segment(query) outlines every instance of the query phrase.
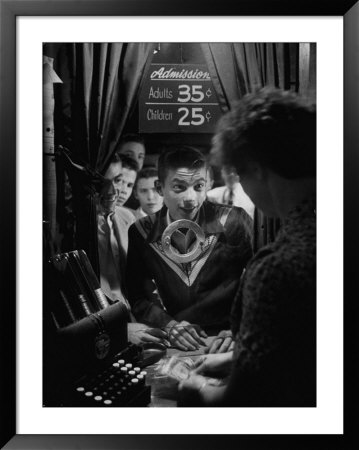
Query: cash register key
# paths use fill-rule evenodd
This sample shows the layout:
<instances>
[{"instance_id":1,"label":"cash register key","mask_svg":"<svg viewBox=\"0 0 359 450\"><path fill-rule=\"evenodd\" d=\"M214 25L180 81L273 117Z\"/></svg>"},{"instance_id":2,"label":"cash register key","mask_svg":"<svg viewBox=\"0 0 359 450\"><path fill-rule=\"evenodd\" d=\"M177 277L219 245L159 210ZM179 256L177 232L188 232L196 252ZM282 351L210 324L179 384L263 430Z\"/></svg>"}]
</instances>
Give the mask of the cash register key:
<instances>
[{"instance_id":1,"label":"cash register key","mask_svg":"<svg viewBox=\"0 0 359 450\"><path fill-rule=\"evenodd\" d=\"M134 370L130 370L128 373L128 375L132 378L134 378L136 376L136 372Z\"/></svg>"},{"instance_id":2,"label":"cash register key","mask_svg":"<svg viewBox=\"0 0 359 450\"><path fill-rule=\"evenodd\" d=\"M106 399L106 401L105 399L103 403L106 405L111 405L112 403L112 401L108 399Z\"/></svg>"},{"instance_id":3,"label":"cash register key","mask_svg":"<svg viewBox=\"0 0 359 450\"><path fill-rule=\"evenodd\" d=\"M89 391L88 390L85 394L86 397L92 397L93 396L93 392Z\"/></svg>"},{"instance_id":4,"label":"cash register key","mask_svg":"<svg viewBox=\"0 0 359 450\"><path fill-rule=\"evenodd\" d=\"M124 366L127 367L129 370L132 369L132 364L130 363L128 363Z\"/></svg>"},{"instance_id":5,"label":"cash register key","mask_svg":"<svg viewBox=\"0 0 359 450\"><path fill-rule=\"evenodd\" d=\"M116 368L119 368L120 366L120 364L118 363L113 363L112 366Z\"/></svg>"},{"instance_id":6,"label":"cash register key","mask_svg":"<svg viewBox=\"0 0 359 450\"><path fill-rule=\"evenodd\" d=\"M121 367L120 372L121 370L121 375L125 377L127 376L128 372L128 371L127 367Z\"/></svg>"},{"instance_id":7,"label":"cash register key","mask_svg":"<svg viewBox=\"0 0 359 450\"><path fill-rule=\"evenodd\" d=\"M97 396L95 396L94 399L96 401L101 401L103 397L99 395Z\"/></svg>"},{"instance_id":8,"label":"cash register key","mask_svg":"<svg viewBox=\"0 0 359 450\"><path fill-rule=\"evenodd\" d=\"M143 385L145 382L145 376L141 374L139 374L137 375L137 379L138 379L140 384Z\"/></svg>"},{"instance_id":9,"label":"cash register key","mask_svg":"<svg viewBox=\"0 0 359 450\"><path fill-rule=\"evenodd\" d=\"M120 366L123 366L125 364L125 360L124 359L120 359L117 361Z\"/></svg>"},{"instance_id":10,"label":"cash register key","mask_svg":"<svg viewBox=\"0 0 359 450\"><path fill-rule=\"evenodd\" d=\"M137 378L133 378L132 380L131 378L131 384L134 386L138 386L139 384L139 380Z\"/></svg>"},{"instance_id":11,"label":"cash register key","mask_svg":"<svg viewBox=\"0 0 359 450\"><path fill-rule=\"evenodd\" d=\"M144 375L145 378L147 374L147 372L146 371L141 371L140 374Z\"/></svg>"},{"instance_id":12,"label":"cash register key","mask_svg":"<svg viewBox=\"0 0 359 450\"><path fill-rule=\"evenodd\" d=\"M81 393L85 391L85 388L81 386L79 387L77 387L76 390L77 392L81 392Z\"/></svg>"},{"instance_id":13,"label":"cash register key","mask_svg":"<svg viewBox=\"0 0 359 450\"><path fill-rule=\"evenodd\" d=\"M133 370L138 374L142 371L141 370L139 367L135 367Z\"/></svg>"}]
</instances>

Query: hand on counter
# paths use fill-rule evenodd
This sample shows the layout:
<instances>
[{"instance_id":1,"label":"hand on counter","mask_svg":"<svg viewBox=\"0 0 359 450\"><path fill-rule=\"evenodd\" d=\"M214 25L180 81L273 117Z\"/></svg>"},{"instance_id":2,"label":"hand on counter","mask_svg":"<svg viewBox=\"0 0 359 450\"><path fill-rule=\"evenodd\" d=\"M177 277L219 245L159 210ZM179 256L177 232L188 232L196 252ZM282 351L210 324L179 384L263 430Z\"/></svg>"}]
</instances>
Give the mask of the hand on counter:
<instances>
[{"instance_id":1,"label":"hand on counter","mask_svg":"<svg viewBox=\"0 0 359 450\"><path fill-rule=\"evenodd\" d=\"M184 321L180 321L182 322L177 322L169 328L168 333L168 339L171 345L178 348L182 350L196 350L202 345L206 345L202 338L206 338L207 334L197 325Z\"/></svg>"},{"instance_id":2,"label":"hand on counter","mask_svg":"<svg viewBox=\"0 0 359 450\"><path fill-rule=\"evenodd\" d=\"M222 330L212 342L210 346L206 349L206 353L225 353L233 350L234 344L234 343L231 330Z\"/></svg>"},{"instance_id":3,"label":"hand on counter","mask_svg":"<svg viewBox=\"0 0 359 450\"><path fill-rule=\"evenodd\" d=\"M232 362L233 352L229 352L225 353L215 354L210 354L203 356L196 360L193 370L193 374L198 375L212 376L221 377L225 377L229 374Z\"/></svg>"},{"instance_id":4,"label":"hand on counter","mask_svg":"<svg viewBox=\"0 0 359 450\"><path fill-rule=\"evenodd\" d=\"M168 346L167 336L166 332L158 328L151 328L144 324L135 322L137 323L128 323L128 339L132 344L137 344L152 342L166 344L164 345Z\"/></svg>"}]
</instances>

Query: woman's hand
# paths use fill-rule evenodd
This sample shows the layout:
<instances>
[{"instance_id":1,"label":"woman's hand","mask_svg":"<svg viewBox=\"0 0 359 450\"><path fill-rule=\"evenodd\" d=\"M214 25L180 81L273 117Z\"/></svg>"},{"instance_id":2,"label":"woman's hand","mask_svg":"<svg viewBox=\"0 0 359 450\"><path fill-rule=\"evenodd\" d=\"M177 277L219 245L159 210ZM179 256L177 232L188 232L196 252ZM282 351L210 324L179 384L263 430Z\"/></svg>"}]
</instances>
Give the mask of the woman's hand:
<instances>
[{"instance_id":1,"label":"woman's hand","mask_svg":"<svg viewBox=\"0 0 359 450\"><path fill-rule=\"evenodd\" d=\"M183 321L174 324L169 330L168 333L168 338L171 345L185 351L190 350L196 350L202 345L206 345L202 338L206 338L207 334L201 329L199 325L195 325L185 321Z\"/></svg>"},{"instance_id":2,"label":"woman's hand","mask_svg":"<svg viewBox=\"0 0 359 450\"><path fill-rule=\"evenodd\" d=\"M209 354L201 357L195 361L193 372L195 374L201 375L221 377L225 377L229 374L232 362L233 352L226 352L228 353L214 354Z\"/></svg>"},{"instance_id":3,"label":"woman's hand","mask_svg":"<svg viewBox=\"0 0 359 450\"><path fill-rule=\"evenodd\" d=\"M210 346L206 349L206 353L225 353L233 350L234 344L234 343L231 330L222 330L215 338L212 342Z\"/></svg>"},{"instance_id":4,"label":"woman's hand","mask_svg":"<svg viewBox=\"0 0 359 450\"><path fill-rule=\"evenodd\" d=\"M152 342L164 344L169 347L169 343L167 339L167 333L159 328L151 328L144 324L140 323L128 323L128 338L131 343L139 345L139 344L144 343Z\"/></svg>"},{"instance_id":5,"label":"woman's hand","mask_svg":"<svg viewBox=\"0 0 359 450\"><path fill-rule=\"evenodd\" d=\"M223 398L225 387L224 385L212 384L210 380L200 375L192 374L188 379L181 382L178 387L178 406L214 406L220 403Z\"/></svg>"}]
</instances>

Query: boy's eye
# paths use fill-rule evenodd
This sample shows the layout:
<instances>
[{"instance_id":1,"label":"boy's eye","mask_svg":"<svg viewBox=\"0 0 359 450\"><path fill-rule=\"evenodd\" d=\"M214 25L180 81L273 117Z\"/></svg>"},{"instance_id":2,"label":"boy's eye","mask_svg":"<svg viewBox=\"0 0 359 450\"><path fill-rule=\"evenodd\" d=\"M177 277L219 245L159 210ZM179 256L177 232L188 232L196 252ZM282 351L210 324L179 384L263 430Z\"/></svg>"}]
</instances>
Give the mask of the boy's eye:
<instances>
[{"instance_id":1,"label":"boy's eye","mask_svg":"<svg viewBox=\"0 0 359 450\"><path fill-rule=\"evenodd\" d=\"M195 187L196 190L201 190L205 187L205 183L199 183L201 184L197 184Z\"/></svg>"}]
</instances>

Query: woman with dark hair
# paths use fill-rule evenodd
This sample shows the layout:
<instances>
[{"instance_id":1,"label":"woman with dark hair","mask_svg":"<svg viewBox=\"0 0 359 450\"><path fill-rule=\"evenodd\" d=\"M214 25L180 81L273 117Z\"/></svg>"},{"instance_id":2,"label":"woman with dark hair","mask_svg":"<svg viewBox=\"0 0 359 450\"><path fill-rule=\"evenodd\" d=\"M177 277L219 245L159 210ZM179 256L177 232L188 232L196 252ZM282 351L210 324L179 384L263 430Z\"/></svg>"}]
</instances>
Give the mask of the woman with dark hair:
<instances>
[{"instance_id":1,"label":"woman with dark hair","mask_svg":"<svg viewBox=\"0 0 359 450\"><path fill-rule=\"evenodd\" d=\"M267 216L280 218L282 226L274 242L260 249L248 264L232 307L232 331L235 341L233 353L207 355L200 359L193 374L179 386L180 404L199 406L315 406L316 402L316 162L316 108L293 93L269 88L265 88L255 93L245 96L237 106L223 117L214 136L212 153L221 163L234 165L240 175L243 188L256 206ZM210 378L219 374L223 377L220 386Z\"/></svg>"}]
</instances>

